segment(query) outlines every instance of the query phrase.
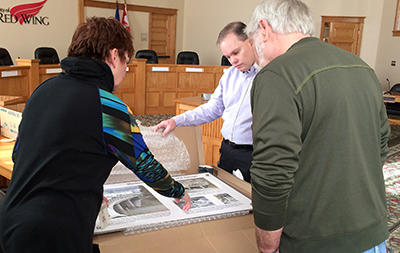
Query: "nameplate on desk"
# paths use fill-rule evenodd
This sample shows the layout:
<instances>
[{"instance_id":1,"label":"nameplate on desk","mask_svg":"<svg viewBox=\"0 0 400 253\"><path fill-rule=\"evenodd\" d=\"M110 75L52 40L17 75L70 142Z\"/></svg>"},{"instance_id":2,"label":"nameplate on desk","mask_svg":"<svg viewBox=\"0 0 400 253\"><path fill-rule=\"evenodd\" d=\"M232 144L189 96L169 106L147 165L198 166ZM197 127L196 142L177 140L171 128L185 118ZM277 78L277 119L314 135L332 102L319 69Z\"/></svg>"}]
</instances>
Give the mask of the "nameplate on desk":
<instances>
[{"instance_id":1,"label":"nameplate on desk","mask_svg":"<svg viewBox=\"0 0 400 253\"><path fill-rule=\"evenodd\" d=\"M384 102L393 103L395 103L396 98L394 97L385 96L383 97L384 101Z\"/></svg>"},{"instance_id":2,"label":"nameplate on desk","mask_svg":"<svg viewBox=\"0 0 400 253\"><path fill-rule=\"evenodd\" d=\"M127 67L126 69L127 73L129 71L129 67Z\"/></svg>"},{"instance_id":3,"label":"nameplate on desk","mask_svg":"<svg viewBox=\"0 0 400 253\"><path fill-rule=\"evenodd\" d=\"M152 67L152 71L155 72L168 72L169 71L169 67Z\"/></svg>"},{"instance_id":4,"label":"nameplate on desk","mask_svg":"<svg viewBox=\"0 0 400 253\"><path fill-rule=\"evenodd\" d=\"M1 77L5 77L18 76L18 72L17 70L15 71L1 71Z\"/></svg>"},{"instance_id":5,"label":"nameplate on desk","mask_svg":"<svg viewBox=\"0 0 400 253\"><path fill-rule=\"evenodd\" d=\"M185 71L188 72L204 72L204 69L202 68L186 68Z\"/></svg>"},{"instance_id":6,"label":"nameplate on desk","mask_svg":"<svg viewBox=\"0 0 400 253\"><path fill-rule=\"evenodd\" d=\"M46 74L61 73L62 71L62 69L60 68L48 68L50 69L46 69Z\"/></svg>"}]
</instances>

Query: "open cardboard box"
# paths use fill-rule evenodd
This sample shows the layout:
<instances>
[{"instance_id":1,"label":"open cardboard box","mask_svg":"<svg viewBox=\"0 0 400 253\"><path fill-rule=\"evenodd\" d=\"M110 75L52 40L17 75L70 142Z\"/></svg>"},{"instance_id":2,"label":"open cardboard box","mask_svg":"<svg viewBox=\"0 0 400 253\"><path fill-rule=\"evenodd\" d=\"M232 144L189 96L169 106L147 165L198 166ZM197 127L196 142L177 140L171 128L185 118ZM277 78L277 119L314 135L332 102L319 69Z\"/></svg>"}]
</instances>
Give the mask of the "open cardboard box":
<instances>
[{"instance_id":1,"label":"open cardboard box","mask_svg":"<svg viewBox=\"0 0 400 253\"><path fill-rule=\"evenodd\" d=\"M138 253L142 252L185 253L189 252L194 253L220 253L224 252L235 253L254 253L259 252L257 248L254 229L253 214L190 224L169 228L162 229L138 234L126 235L121 232L108 233L94 236L93 243L98 244L100 248L101 253ZM204 157L200 126L194 127L178 127L174 130L174 134L184 143L189 153L191 162L188 170L182 172L186 174L193 174L198 173L198 166L204 164ZM19 104L11 105L7 104L0 108L1 126L1 134L9 138L15 138L17 133L18 127L25 104ZM251 190L250 184L237 178L221 169L214 166L214 175L243 194L250 198ZM3 126L4 122L9 122L8 124L15 124L14 133L10 131L4 131Z\"/></svg>"},{"instance_id":2,"label":"open cardboard box","mask_svg":"<svg viewBox=\"0 0 400 253\"><path fill-rule=\"evenodd\" d=\"M253 214L234 217L191 224L151 231L143 233L128 235L118 232L98 235L94 236L94 243L99 245L101 253L146 253L150 252L177 253L220 253L224 252L235 253L254 253L259 252L256 245L256 241L254 229ZM198 166L204 164L204 156L201 135L201 126L194 127L178 127L174 130L174 134L185 144L190 156L191 160L190 168L182 173L191 174L198 173ZM214 174L219 178L245 195L250 197L251 191L250 184L235 177L219 168L214 166Z\"/></svg>"}]
</instances>

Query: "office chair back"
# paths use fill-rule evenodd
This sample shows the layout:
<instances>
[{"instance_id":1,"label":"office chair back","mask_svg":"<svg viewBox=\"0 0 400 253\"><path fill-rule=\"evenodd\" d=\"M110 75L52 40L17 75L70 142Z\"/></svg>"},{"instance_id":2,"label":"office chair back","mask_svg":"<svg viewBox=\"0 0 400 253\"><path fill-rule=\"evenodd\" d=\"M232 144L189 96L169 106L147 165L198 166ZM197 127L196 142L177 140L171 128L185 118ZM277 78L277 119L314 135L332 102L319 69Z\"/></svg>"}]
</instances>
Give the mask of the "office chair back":
<instances>
[{"instance_id":1,"label":"office chair back","mask_svg":"<svg viewBox=\"0 0 400 253\"><path fill-rule=\"evenodd\" d=\"M188 51L183 51L179 53L177 57L177 64L198 65L199 65L199 57L197 53L196 52Z\"/></svg>"},{"instance_id":2,"label":"office chair back","mask_svg":"<svg viewBox=\"0 0 400 253\"><path fill-rule=\"evenodd\" d=\"M390 92L395 92L400 93L400 83L399 83L397 84L396 84L393 86L392 87L390 90Z\"/></svg>"},{"instance_id":3,"label":"office chair back","mask_svg":"<svg viewBox=\"0 0 400 253\"><path fill-rule=\"evenodd\" d=\"M60 62L57 52L54 48L46 47L40 47L35 50L34 55L35 59L40 59L40 60L39 64L59 64Z\"/></svg>"},{"instance_id":4,"label":"office chair back","mask_svg":"<svg viewBox=\"0 0 400 253\"><path fill-rule=\"evenodd\" d=\"M152 50L140 50L136 52L135 58L138 58L147 59L146 63L149 64L158 64L158 57L156 52Z\"/></svg>"},{"instance_id":5,"label":"office chair back","mask_svg":"<svg viewBox=\"0 0 400 253\"><path fill-rule=\"evenodd\" d=\"M0 48L0 66L8 66L13 65L13 62L9 53L6 48Z\"/></svg>"},{"instance_id":6,"label":"office chair back","mask_svg":"<svg viewBox=\"0 0 400 253\"><path fill-rule=\"evenodd\" d=\"M221 59L221 66L232 66L229 60L223 55Z\"/></svg>"}]
</instances>

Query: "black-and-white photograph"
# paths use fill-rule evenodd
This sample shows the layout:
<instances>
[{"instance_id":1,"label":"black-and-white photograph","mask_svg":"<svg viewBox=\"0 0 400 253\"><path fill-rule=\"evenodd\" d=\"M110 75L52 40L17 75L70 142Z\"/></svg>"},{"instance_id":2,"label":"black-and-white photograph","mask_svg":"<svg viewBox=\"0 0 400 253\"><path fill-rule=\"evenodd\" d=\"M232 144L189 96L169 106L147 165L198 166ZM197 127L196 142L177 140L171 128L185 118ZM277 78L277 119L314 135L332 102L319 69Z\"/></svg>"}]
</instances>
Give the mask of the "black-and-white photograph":
<instances>
[{"instance_id":1,"label":"black-and-white photograph","mask_svg":"<svg viewBox=\"0 0 400 253\"><path fill-rule=\"evenodd\" d=\"M192 202L192 204L191 209L206 208L216 205L213 203L207 198L203 196L198 196L200 197L195 197L191 198ZM175 203L182 209L183 209L184 202L179 202L179 203Z\"/></svg>"},{"instance_id":2,"label":"black-and-white photograph","mask_svg":"<svg viewBox=\"0 0 400 253\"><path fill-rule=\"evenodd\" d=\"M208 220L247 214L252 210L250 199L240 193L214 176L208 173L202 173L198 174L175 176L174 179L183 184L191 197L192 205L190 211L183 211L184 201L177 203L175 199L162 196L149 187L144 182L138 181L115 184L109 184L104 186L104 195L108 202L107 210L109 214L101 214L109 218L99 217L99 220L105 220L102 226L96 226L94 233L97 234L119 231L129 234L182 225L202 221L206 216Z\"/></svg>"},{"instance_id":3,"label":"black-and-white photograph","mask_svg":"<svg viewBox=\"0 0 400 253\"><path fill-rule=\"evenodd\" d=\"M152 194L142 185L134 185L116 189L109 189L104 191L104 195L108 201L108 211L111 218L123 216L127 216L140 215L152 213L164 212L169 210Z\"/></svg>"},{"instance_id":4,"label":"black-and-white photograph","mask_svg":"<svg viewBox=\"0 0 400 253\"><path fill-rule=\"evenodd\" d=\"M235 203L239 201L227 193L222 193L220 194L215 194L214 197L215 197L226 205L233 203Z\"/></svg>"},{"instance_id":5,"label":"black-and-white photograph","mask_svg":"<svg viewBox=\"0 0 400 253\"><path fill-rule=\"evenodd\" d=\"M202 178L198 178L184 179L179 182L185 187L185 188L189 194L195 194L200 192L204 194L204 193L208 193L211 191L213 192L221 190L219 188L204 177L200 177Z\"/></svg>"}]
</instances>

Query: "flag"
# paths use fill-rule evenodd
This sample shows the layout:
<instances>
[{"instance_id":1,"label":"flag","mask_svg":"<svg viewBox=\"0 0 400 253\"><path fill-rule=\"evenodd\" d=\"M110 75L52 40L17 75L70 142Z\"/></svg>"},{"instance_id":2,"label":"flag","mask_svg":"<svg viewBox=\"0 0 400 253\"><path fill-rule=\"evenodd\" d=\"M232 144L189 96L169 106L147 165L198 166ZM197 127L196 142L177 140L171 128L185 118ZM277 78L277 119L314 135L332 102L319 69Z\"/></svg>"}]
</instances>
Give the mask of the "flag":
<instances>
[{"instance_id":1,"label":"flag","mask_svg":"<svg viewBox=\"0 0 400 253\"><path fill-rule=\"evenodd\" d=\"M118 0L116 2L116 6L115 19L119 21L120 21L119 11Z\"/></svg>"},{"instance_id":2,"label":"flag","mask_svg":"<svg viewBox=\"0 0 400 253\"><path fill-rule=\"evenodd\" d=\"M122 23L127 30L130 31L130 28L128 20L127 11L126 4L125 4L123 12Z\"/></svg>"}]
</instances>

